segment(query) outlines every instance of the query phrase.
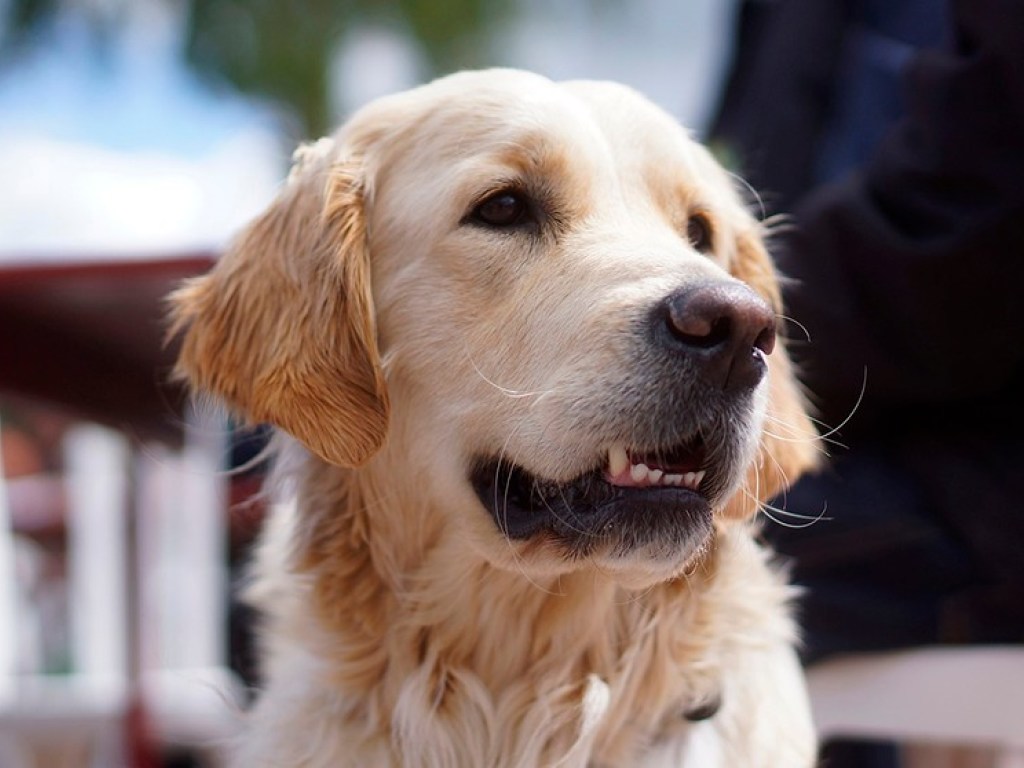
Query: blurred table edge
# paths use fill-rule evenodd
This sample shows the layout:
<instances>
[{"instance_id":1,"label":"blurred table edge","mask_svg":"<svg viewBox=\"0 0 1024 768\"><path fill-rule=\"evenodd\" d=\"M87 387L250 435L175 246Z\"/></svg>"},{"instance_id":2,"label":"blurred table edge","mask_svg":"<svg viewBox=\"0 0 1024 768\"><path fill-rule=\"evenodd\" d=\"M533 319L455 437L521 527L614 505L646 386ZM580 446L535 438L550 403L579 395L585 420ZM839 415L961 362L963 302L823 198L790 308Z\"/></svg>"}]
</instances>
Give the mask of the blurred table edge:
<instances>
[{"instance_id":1,"label":"blurred table edge","mask_svg":"<svg viewBox=\"0 0 1024 768\"><path fill-rule=\"evenodd\" d=\"M216 260L215 250L137 258L69 258L65 261L0 258L0 392L15 394L66 407L71 413L121 430L133 438L180 442L185 393L169 381L177 345L166 342L166 297L182 280L205 272Z\"/></svg>"}]
</instances>

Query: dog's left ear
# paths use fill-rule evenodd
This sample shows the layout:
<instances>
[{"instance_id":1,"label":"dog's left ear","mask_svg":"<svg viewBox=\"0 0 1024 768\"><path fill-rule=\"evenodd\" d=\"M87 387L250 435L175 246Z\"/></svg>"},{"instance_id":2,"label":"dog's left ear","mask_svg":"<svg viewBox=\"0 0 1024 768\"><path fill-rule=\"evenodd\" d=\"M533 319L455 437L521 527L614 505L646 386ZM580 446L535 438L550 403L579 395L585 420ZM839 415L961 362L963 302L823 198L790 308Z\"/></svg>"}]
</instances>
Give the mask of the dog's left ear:
<instances>
[{"instance_id":1,"label":"dog's left ear","mask_svg":"<svg viewBox=\"0 0 1024 768\"><path fill-rule=\"evenodd\" d=\"M357 466L368 460L383 443L389 418L388 398L377 344L363 203L363 184L359 162L335 162L331 157L329 139L299 155L288 182L273 205L246 230L208 275L189 281L171 296L173 334L184 332L176 373L198 390L215 395L250 423L269 422L289 432L326 461L343 466Z\"/></svg>"},{"instance_id":2,"label":"dog's left ear","mask_svg":"<svg viewBox=\"0 0 1024 768\"><path fill-rule=\"evenodd\" d=\"M816 467L820 462L817 432L808 414L806 399L797 380L792 362L785 348L784 339L780 339L768 360L768 400L766 422L763 428L757 457L747 476L746 487L749 494L736 493L726 506L725 515L732 518L745 518L754 515L758 504L770 500L798 479L803 473ZM777 271L765 247L758 223L750 220L737 237L736 250L730 271L734 276L748 284L771 304L779 318L782 314L782 300Z\"/></svg>"}]
</instances>

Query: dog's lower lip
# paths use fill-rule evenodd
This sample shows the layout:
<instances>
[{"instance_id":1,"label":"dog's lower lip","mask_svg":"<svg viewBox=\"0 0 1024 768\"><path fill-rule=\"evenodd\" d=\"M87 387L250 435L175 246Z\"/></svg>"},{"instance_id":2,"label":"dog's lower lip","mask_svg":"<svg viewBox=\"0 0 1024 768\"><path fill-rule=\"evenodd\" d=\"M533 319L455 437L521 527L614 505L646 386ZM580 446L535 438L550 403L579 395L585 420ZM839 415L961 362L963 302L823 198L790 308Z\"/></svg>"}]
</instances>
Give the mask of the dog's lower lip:
<instances>
[{"instance_id":1,"label":"dog's lower lip","mask_svg":"<svg viewBox=\"0 0 1024 768\"><path fill-rule=\"evenodd\" d=\"M602 541L610 543L624 551L644 544L669 545L699 536L710 524L711 508L709 499L698 486L637 484L618 485L608 481L605 468L594 469L566 483L544 480L513 464L491 460L479 462L470 479L478 497L491 514L498 528L511 539L526 540L541 532L553 534L574 554L586 554Z\"/></svg>"}]
</instances>

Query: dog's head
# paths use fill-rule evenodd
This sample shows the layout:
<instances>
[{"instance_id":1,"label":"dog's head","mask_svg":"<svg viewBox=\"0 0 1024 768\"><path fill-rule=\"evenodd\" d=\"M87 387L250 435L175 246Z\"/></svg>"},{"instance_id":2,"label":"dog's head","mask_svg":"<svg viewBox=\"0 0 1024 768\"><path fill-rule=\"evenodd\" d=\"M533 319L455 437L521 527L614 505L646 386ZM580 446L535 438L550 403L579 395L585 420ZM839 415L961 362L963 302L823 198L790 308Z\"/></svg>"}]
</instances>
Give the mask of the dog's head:
<instances>
[{"instance_id":1,"label":"dog's head","mask_svg":"<svg viewBox=\"0 0 1024 768\"><path fill-rule=\"evenodd\" d=\"M540 573L595 566L641 582L678 573L710 537L714 520L746 517L814 461L813 434L775 328L779 304L777 280L754 219L746 212L726 172L667 115L624 86L585 82L557 84L527 73L498 70L455 75L365 107L335 135L299 152L290 178L276 201L209 273L175 295L177 327L185 330L179 368L195 387L218 396L248 419L277 424L326 461L350 468L370 463L402 485L414 484L491 562Z\"/></svg>"}]
</instances>

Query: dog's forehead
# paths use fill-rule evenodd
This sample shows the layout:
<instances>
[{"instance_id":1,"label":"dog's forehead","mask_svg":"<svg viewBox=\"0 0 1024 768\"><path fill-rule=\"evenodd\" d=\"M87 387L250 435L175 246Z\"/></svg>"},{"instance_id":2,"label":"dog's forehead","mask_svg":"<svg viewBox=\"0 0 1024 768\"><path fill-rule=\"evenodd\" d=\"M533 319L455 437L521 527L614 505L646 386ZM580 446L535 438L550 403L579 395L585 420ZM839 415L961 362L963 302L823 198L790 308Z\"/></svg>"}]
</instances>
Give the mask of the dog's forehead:
<instances>
[{"instance_id":1,"label":"dog's forehead","mask_svg":"<svg viewBox=\"0 0 1024 768\"><path fill-rule=\"evenodd\" d=\"M677 157L684 162L690 159L698 145L684 128L667 112L630 87L613 82L580 80L561 83L556 85L575 102L583 106L591 120L617 155L643 155L672 159Z\"/></svg>"},{"instance_id":2,"label":"dog's forehead","mask_svg":"<svg viewBox=\"0 0 1024 768\"><path fill-rule=\"evenodd\" d=\"M692 185L700 186L700 195L710 203L722 203L721 197L730 198L732 185L713 156L670 114L631 88L617 83L601 81L569 81L559 85L585 108L621 174L643 180L644 186L664 189L673 193Z\"/></svg>"},{"instance_id":3,"label":"dog's forehead","mask_svg":"<svg viewBox=\"0 0 1024 768\"><path fill-rule=\"evenodd\" d=\"M388 99L366 111L352 130L372 137L368 143L377 147L382 165L403 164L410 160L432 175L447 163L449 168L470 158L500 156L514 165L518 157L533 162L568 157L569 161L589 165L588 174L614 166L618 172L633 170L648 179L659 174L676 178L705 176L707 160L701 148L671 116L628 87L608 82L586 81L555 82L532 73L504 70L490 70L454 75Z\"/></svg>"}]
</instances>

